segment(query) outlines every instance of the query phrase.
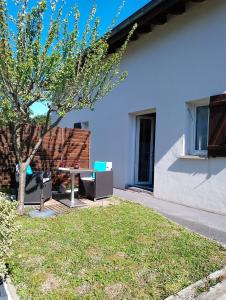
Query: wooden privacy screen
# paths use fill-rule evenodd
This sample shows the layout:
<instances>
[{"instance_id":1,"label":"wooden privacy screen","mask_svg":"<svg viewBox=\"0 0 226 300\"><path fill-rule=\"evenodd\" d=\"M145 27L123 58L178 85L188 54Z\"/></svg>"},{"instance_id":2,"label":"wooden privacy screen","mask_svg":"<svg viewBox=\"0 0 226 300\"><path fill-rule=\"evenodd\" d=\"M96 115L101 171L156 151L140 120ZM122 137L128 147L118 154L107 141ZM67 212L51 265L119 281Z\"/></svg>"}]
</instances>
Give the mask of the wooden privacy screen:
<instances>
[{"instance_id":1,"label":"wooden privacy screen","mask_svg":"<svg viewBox=\"0 0 226 300\"><path fill-rule=\"evenodd\" d=\"M46 135L40 148L36 154L31 164L33 170L50 170L53 174L54 185L58 185L63 182L68 182L68 176L56 173L55 169L63 165L69 167L74 167L79 159L80 167L89 168L90 146L90 131L86 130L56 127ZM15 184L15 169L16 159L14 153L13 142L9 131L7 127L0 127L0 188L14 186ZM28 126L24 131L23 137L27 142L26 148L23 152L28 153L30 145L33 145L38 138L40 133L40 127Z\"/></svg>"}]
</instances>

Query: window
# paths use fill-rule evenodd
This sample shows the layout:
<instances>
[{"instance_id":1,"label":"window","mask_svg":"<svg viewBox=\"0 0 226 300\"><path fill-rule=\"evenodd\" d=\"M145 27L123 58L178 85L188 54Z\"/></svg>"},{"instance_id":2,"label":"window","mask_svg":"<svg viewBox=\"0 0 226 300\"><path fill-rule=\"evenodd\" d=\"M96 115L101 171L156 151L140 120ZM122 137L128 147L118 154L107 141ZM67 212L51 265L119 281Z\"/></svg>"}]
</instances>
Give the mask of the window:
<instances>
[{"instance_id":1,"label":"window","mask_svg":"<svg viewBox=\"0 0 226 300\"><path fill-rule=\"evenodd\" d=\"M191 156L197 155L197 156L220 157L226 157L226 93L212 96L208 99L202 99L197 101L187 102L187 112L185 120L186 121L185 126L184 136L183 151L182 157Z\"/></svg>"},{"instance_id":2,"label":"window","mask_svg":"<svg viewBox=\"0 0 226 300\"><path fill-rule=\"evenodd\" d=\"M89 129L89 123L87 120L86 122L82 122L74 123L74 128L79 129Z\"/></svg>"},{"instance_id":3,"label":"window","mask_svg":"<svg viewBox=\"0 0 226 300\"><path fill-rule=\"evenodd\" d=\"M205 100L202 101L194 102L188 104L188 108L189 116L188 118L189 122L188 126L190 139L187 140L186 143L189 146L186 152L191 155L197 155L202 156L207 155L208 142L208 138L209 116L209 101Z\"/></svg>"},{"instance_id":4,"label":"window","mask_svg":"<svg viewBox=\"0 0 226 300\"><path fill-rule=\"evenodd\" d=\"M209 108L206 104L205 106L197 106L196 108L195 131L195 151L199 152L206 151L207 151L208 141L208 122Z\"/></svg>"}]
</instances>

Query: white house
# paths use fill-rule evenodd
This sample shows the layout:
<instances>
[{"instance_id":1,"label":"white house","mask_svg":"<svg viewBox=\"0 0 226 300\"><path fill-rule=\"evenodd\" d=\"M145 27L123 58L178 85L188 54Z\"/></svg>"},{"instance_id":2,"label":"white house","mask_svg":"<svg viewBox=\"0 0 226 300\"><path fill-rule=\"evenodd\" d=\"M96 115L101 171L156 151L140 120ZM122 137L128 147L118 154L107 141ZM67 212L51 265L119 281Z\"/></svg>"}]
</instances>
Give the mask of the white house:
<instances>
[{"instance_id":1,"label":"white house","mask_svg":"<svg viewBox=\"0 0 226 300\"><path fill-rule=\"evenodd\" d=\"M195 0L191 1L179 0L153 0L122 23L115 29L110 40L111 51L115 51L120 44L133 23L138 21L138 27L134 40L130 42L128 51L121 65L122 70L128 70L129 74L127 79L101 102L97 104L94 111L71 112L60 124L65 127L73 127L74 123L80 123L91 130L91 161L99 160L112 161L114 173L114 186L123 189L129 186L139 186L143 188L153 189L154 195L159 198L207 210L226 214L226 97L224 93L226 89L226 0Z\"/></svg>"}]
</instances>

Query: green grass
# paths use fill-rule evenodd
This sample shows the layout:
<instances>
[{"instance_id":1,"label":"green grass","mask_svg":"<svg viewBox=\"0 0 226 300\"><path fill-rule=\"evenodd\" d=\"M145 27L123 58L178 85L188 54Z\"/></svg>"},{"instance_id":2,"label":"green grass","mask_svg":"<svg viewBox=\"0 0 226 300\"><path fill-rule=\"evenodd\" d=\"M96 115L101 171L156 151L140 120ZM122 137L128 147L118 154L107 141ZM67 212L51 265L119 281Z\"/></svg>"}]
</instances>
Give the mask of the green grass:
<instances>
[{"instance_id":1,"label":"green grass","mask_svg":"<svg viewBox=\"0 0 226 300\"><path fill-rule=\"evenodd\" d=\"M34 300L39 299L124 299L163 299L225 265L226 261L226 253L224 248L208 240L190 232L173 223L156 213L139 205L126 202L122 202L119 206L114 206L80 210L69 214L46 220L33 219L26 217L20 218L18 222L22 225L21 231L14 246L14 255L10 262L11 276L18 288L19 294L23 300L30 299Z\"/></svg>"}]
</instances>

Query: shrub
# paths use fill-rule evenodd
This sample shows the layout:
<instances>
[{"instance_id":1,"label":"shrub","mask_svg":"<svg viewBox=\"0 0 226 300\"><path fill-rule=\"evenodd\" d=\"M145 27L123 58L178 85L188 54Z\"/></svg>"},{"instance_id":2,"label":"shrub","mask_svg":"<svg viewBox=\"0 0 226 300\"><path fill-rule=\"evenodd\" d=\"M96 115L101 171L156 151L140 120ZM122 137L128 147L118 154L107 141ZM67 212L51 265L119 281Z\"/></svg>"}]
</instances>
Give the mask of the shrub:
<instances>
[{"instance_id":1,"label":"shrub","mask_svg":"<svg viewBox=\"0 0 226 300\"><path fill-rule=\"evenodd\" d=\"M7 270L6 267L6 261L10 256L12 252L12 246L14 235L18 228L15 221L16 215L16 204L10 201L9 196L5 195L7 194L0 193L0 280L4 278L5 275Z\"/></svg>"}]
</instances>

